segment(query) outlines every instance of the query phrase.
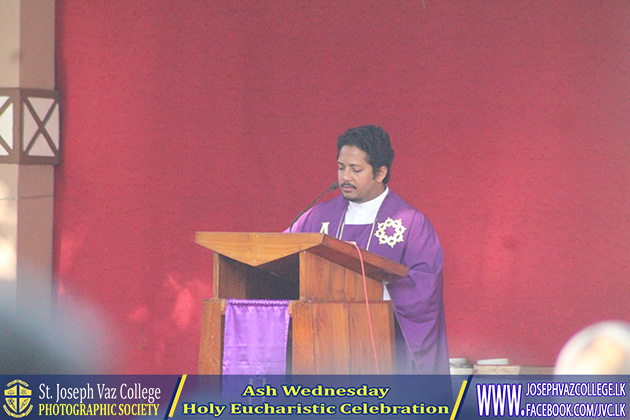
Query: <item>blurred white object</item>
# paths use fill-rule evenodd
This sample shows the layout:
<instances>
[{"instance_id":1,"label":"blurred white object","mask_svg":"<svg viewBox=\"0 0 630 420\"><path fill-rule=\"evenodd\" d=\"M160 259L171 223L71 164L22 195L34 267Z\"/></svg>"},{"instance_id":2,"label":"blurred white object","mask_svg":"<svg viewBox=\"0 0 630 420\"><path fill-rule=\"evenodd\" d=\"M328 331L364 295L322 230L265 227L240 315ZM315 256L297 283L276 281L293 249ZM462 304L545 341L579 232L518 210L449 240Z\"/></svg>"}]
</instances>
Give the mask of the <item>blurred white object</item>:
<instances>
[{"instance_id":1,"label":"blurred white object","mask_svg":"<svg viewBox=\"0 0 630 420\"><path fill-rule=\"evenodd\" d=\"M108 369L116 356L103 353L103 343L109 339L109 330L93 308L74 301L70 311L58 308L43 310L36 303L31 307L12 308L0 295L0 374L19 374L23 375L36 374L97 374L110 373Z\"/></svg>"},{"instance_id":2,"label":"blurred white object","mask_svg":"<svg viewBox=\"0 0 630 420\"><path fill-rule=\"evenodd\" d=\"M479 365L506 365L510 364L508 358L495 358L493 359L486 359L478 360L476 364Z\"/></svg>"},{"instance_id":3,"label":"blurred white object","mask_svg":"<svg viewBox=\"0 0 630 420\"><path fill-rule=\"evenodd\" d=\"M570 338L563 347L557 359L554 373L561 375L571 374L590 375L630 375L630 324L620 321L605 321L586 327Z\"/></svg>"}]
</instances>

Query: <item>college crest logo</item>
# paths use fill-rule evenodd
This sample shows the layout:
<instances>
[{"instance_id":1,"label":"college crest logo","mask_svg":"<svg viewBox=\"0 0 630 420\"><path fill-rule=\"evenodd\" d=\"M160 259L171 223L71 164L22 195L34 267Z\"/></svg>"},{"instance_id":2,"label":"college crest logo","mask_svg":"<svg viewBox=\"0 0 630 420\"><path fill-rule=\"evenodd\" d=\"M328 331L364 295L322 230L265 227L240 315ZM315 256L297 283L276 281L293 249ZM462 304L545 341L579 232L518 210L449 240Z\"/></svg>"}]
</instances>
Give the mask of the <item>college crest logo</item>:
<instances>
[{"instance_id":1,"label":"college crest logo","mask_svg":"<svg viewBox=\"0 0 630 420\"><path fill-rule=\"evenodd\" d=\"M26 382L19 380L14 380L8 384L4 392L5 400L4 410L10 417L19 418L27 416L32 411L31 399L32 391Z\"/></svg>"},{"instance_id":2,"label":"college crest logo","mask_svg":"<svg viewBox=\"0 0 630 420\"><path fill-rule=\"evenodd\" d=\"M402 220L400 219L394 220L388 217L384 222L378 223L378 229L374 235L379 239L379 244L386 244L393 248L395 244L404 241L403 234L407 229L402 224ZM387 228L393 228L393 235L387 235Z\"/></svg>"}]
</instances>

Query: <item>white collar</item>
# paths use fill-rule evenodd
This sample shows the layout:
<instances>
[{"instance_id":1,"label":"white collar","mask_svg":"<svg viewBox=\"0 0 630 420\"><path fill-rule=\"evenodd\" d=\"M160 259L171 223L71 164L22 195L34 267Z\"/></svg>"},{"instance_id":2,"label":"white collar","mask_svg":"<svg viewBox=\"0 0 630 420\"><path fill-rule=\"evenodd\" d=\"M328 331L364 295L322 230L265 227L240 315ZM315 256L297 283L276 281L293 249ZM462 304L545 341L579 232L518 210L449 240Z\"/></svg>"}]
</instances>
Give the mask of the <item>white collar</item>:
<instances>
[{"instance_id":1,"label":"white collar","mask_svg":"<svg viewBox=\"0 0 630 420\"><path fill-rule=\"evenodd\" d=\"M375 221L380 207L389 191L389 188L386 186L385 190L377 197L369 201L362 203L349 202L348 208L345 217L345 224L352 225L372 224Z\"/></svg>"}]
</instances>

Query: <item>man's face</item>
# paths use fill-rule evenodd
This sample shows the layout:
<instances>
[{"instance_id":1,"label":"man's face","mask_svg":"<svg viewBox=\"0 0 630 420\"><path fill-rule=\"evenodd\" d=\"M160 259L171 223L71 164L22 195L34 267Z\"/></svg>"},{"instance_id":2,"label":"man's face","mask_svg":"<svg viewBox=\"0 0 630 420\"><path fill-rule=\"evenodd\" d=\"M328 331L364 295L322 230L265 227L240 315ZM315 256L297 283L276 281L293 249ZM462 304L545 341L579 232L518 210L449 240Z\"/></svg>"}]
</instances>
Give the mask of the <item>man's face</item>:
<instances>
[{"instance_id":1,"label":"man's face","mask_svg":"<svg viewBox=\"0 0 630 420\"><path fill-rule=\"evenodd\" d=\"M387 168L384 166L378 169L376 176L374 175L372 166L367 161L367 156L366 152L354 146L344 146L339 150L338 163L338 182L343 196L347 200L358 203L362 203L374 199L385 190L385 186L382 182L387 173Z\"/></svg>"}]
</instances>

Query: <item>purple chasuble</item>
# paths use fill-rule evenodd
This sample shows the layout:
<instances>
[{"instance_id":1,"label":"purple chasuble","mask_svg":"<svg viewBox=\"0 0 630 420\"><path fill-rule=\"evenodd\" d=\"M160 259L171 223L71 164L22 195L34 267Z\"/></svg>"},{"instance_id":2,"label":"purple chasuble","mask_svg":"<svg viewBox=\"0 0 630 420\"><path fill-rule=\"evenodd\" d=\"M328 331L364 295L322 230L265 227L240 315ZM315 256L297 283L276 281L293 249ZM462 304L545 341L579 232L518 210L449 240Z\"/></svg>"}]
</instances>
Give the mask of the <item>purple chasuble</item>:
<instances>
[{"instance_id":1,"label":"purple chasuble","mask_svg":"<svg viewBox=\"0 0 630 420\"><path fill-rule=\"evenodd\" d=\"M403 336L402 349L408 356L408 366L405 373L440 374L449 374L442 280L443 252L434 228L425 216L407 203L390 189L379 210L374 224L364 225L345 225L344 221L348 203L341 195L326 202L319 204L304 214L292 227L292 232L321 232L345 241L354 241L361 248L402 264L409 268L408 276L388 284L387 288L393 302L397 321Z\"/></svg>"}]
</instances>

